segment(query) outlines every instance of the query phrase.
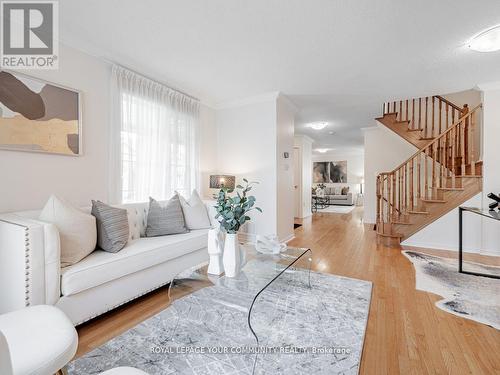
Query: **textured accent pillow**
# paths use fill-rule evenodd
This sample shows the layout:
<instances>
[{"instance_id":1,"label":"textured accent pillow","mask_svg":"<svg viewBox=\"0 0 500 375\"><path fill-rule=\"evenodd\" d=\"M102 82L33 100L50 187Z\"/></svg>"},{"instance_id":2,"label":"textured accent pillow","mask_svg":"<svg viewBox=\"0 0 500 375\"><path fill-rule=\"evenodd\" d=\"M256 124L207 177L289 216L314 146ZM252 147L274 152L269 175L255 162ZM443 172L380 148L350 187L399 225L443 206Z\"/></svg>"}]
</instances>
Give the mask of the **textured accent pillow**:
<instances>
[{"instance_id":1,"label":"textured accent pillow","mask_svg":"<svg viewBox=\"0 0 500 375\"><path fill-rule=\"evenodd\" d=\"M341 193L341 195L347 195L349 192L349 187L343 187Z\"/></svg>"},{"instance_id":2,"label":"textured accent pillow","mask_svg":"<svg viewBox=\"0 0 500 375\"><path fill-rule=\"evenodd\" d=\"M119 208L110 206L99 201L92 200L92 209L91 214L96 218L97 228L97 247L108 252L115 253L124 248L128 240L129 234L129 226L127 213L126 209Z\"/></svg>"},{"instance_id":3,"label":"textured accent pillow","mask_svg":"<svg viewBox=\"0 0 500 375\"><path fill-rule=\"evenodd\" d=\"M76 263L88 255L95 249L97 236L95 217L85 213L53 195L52 195L42 210L39 217L40 220L54 224L57 228L59 232L61 253L60 257L61 261L61 266L65 267Z\"/></svg>"},{"instance_id":4,"label":"textured accent pillow","mask_svg":"<svg viewBox=\"0 0 500 375\"><path fill-rule=\"evenodd\" d=\"M176 194L163 205L154 199L150 197L149 208L147 219L146 237L151 237L164 235L184 233L188 232L180 203L179 196Z\"/></svg>"},{"instance_id":5,"label":"textured accent pillow","mask_svg":"<svg viewBox=\"0 0 500 375\"><path fill-rule=\"evenodd\" d=\"M204 203L199 196L198 192L194 189L188 201L184 197L177 193L179 197L186 225L189 230L204 229L210 228L211 226L210 220L207 211L206 207Z\"/></svg>"}]
</instances>

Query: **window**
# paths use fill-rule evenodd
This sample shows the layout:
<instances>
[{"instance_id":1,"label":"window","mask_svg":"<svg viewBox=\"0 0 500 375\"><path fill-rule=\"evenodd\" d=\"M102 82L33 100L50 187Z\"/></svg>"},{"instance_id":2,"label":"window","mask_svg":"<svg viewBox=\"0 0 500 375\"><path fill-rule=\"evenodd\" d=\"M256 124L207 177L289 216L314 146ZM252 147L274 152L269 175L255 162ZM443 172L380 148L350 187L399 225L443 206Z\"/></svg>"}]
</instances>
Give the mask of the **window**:
<instances>
[{"instance_id":1,"label":"window","mask_svg":"<svg viewBox=\"0 0 500 375\"><path fill-rule=\"evenodd\" d=\"M158 200L169 199L175 191L187 195L198 185L198 152L197 148L198 122L198 102L180 93L121 68L114 69L119 110L113 127L117 130L115 135L119 140L119 162L114 165L119 168L120 174L117 192L121 196L116 199L124 203L146 201L151 196Z\"/></svg>"}]
</instances>

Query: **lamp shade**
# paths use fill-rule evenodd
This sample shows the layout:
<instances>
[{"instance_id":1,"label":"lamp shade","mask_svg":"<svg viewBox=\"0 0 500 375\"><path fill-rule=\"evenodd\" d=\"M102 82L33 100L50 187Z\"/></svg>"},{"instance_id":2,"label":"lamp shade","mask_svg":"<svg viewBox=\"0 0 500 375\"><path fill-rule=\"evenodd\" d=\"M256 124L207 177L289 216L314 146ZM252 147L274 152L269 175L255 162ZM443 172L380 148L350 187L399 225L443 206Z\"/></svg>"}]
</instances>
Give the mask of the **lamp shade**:
<instances>
[{"instance_id":1,"label":"lamp shade","mask_svg":"<svg viewBox=\"0 0 500 375\"><path fill-rule=\"evenodd\" d=\"M235 176L229 175L210 175L210 181L209 186L210 188L219 189L223 187L231 189L235 189Z\"/></svg>"}]
</instances>

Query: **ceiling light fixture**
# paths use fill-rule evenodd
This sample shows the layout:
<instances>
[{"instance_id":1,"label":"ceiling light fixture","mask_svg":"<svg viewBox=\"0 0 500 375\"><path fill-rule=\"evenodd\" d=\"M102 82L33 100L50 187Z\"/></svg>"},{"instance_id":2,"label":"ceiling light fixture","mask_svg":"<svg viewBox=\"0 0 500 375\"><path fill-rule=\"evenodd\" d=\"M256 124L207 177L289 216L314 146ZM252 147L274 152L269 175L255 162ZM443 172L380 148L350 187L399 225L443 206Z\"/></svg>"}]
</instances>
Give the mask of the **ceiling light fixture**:
<instances>
[{"instance_id":1,"label":"ceiling light fixture","mask_svg":"<svg viewBox=\"0 0 500 375\"><path fill-rule=\"evenodd\" d=\"M500 50L500 25L491 28L487 30L480 33L474 37L472 39L469 44L469 48L475 51L482 52L492 52Z\"/></svg>"},{"instance_id":2,"label":"ceiling light fixture","mask_svg":"<svg viewBox=\"0 0 500 375\"><path fill-rule=\"evenodd\" d=\"M318 151L317 152L321 153L325 153L330 150L327 148L318 148L314 150Z\"/></svg>"},{"instance_id":3,"label":"ceiling light fixture","mask_svg":"<svg viewBox=\"0 0 500 375\"><path fill-rule=\"evenodd\" d=\"M307 125L309 127L315 130L321 130L325 128L328 124L327 122L315 122Z\"/></svg>"}]
</instances>

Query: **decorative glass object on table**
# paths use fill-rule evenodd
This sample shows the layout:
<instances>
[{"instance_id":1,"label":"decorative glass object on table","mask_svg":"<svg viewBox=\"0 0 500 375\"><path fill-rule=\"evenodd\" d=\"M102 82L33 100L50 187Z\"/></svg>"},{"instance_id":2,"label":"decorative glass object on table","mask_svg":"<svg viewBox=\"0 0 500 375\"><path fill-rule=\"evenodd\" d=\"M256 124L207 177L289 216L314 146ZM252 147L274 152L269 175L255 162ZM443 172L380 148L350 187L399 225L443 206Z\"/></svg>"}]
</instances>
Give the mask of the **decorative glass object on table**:
<instances>
[{"instance_id":1,"label":"decorative glass object on table","mask_svg":"<svg viewBox=\"0 0 500 375\"><path fill-rule=\"evenodd\" d=\"M246 255L246 262L237 276L232 278L207 274L207 265L202 265L185 270L176 275L170 284L168 291L169 298L173 301L178 298L206 287L224 288L225 292L218 294L214 302L236 310L245 312L247 317L246 322L249 332L253 337L257 346L262 345L266 338L259 335L258 329L256 329L252 314L256 306L265 298L268 302L274 293L284 294L290 285L297 285L305 291L311 289L311 281L310 277L312 260L312 251L308 248L302 248L288 247L278 254L264 254L257 251L254 245L243 245ZM256 353L254 367L258 357ZM263 298L265 293L269 293Z\"/></svg>"}]
</instances>

